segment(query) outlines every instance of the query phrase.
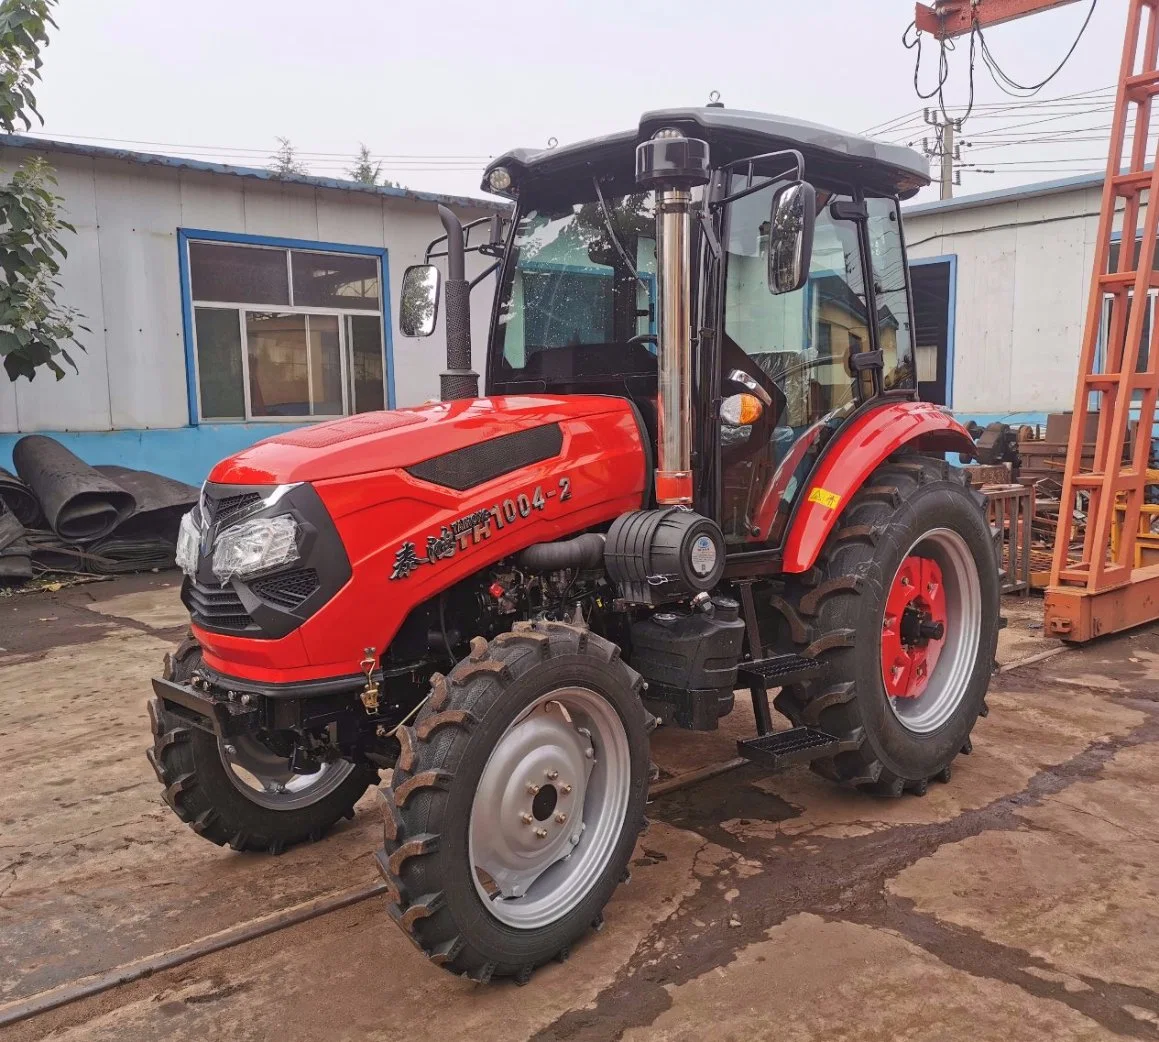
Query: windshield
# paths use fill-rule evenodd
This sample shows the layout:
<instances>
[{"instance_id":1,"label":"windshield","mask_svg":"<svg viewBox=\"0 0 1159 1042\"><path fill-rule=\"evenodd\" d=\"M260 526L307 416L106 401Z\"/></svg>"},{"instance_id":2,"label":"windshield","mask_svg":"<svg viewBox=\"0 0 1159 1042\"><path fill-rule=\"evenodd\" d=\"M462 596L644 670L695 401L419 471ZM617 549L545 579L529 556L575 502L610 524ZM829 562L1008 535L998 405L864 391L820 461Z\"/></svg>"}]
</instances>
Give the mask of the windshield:
<instances>
[{"instance_id":1,"label":"windshield","mask_svg":"<svg viewBox=\"0 0 1159 1042\"><path fill-rule=\"evenodd\" d=\"M529 206L519 217L513 245L513 264L509 264L500 293L497 332L499 361L496 376L500 381L543 380L580 382L613 376L656 373L655 345L645 337L655 333L655 226L653 194L641 192L622 196L605 189L606 215L592 188L590 200Z\"/></svg>"}]
</instances>

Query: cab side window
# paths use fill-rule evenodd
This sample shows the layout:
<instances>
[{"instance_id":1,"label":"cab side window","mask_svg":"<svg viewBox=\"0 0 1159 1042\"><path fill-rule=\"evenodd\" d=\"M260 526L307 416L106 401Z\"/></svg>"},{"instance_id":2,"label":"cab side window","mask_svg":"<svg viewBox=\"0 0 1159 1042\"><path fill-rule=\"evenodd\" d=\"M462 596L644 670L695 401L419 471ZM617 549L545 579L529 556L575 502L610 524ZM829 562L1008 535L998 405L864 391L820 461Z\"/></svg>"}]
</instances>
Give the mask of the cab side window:
<instances>
[{"instance_id":1,"label":"cab side window","mask_svg":"<svg viewBox=\"0 0 1159 1042\"><path fill-rule=\"evenodd\" d=\"M901 234L900 213L895 199L866 199L868 211L868 227L877 309L878 342L883 354L883 380L886 389L914 387L915 373L913 340L907 289L907 272Z\"/></svg>"},{"instance_id":2,"label":"cab side window","mask_svg":"<svg viewBox=\"0 0 1159 1042\"><path fill-rule=\"evenodd\" d=\"M786 395L786 408L779 425L799 429L852 402L853 384L848 367L848 355L867 349L871 341L865 297L865 279L855 222L833 219L829 204L841 197L819 190L819 204L809 278L803 288L793 293L772 296L767 287L768 213L775 185L763 190L736 202L730 215L725 300L725 333Z\"/></svg>"}]
</instances>

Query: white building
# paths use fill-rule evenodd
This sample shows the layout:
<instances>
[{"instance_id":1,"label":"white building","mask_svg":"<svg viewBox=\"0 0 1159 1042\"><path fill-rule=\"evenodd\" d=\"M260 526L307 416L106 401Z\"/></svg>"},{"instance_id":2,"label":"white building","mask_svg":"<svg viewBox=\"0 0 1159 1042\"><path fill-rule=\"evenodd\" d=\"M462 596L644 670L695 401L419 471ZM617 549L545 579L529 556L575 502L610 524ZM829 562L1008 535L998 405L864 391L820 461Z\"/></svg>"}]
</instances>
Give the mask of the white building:
<instances>
[{"instance_id":1,"label":"white building","mask_svg":"<svg viewBox=\"0 0 1159 1042\"><path fill-rule=\"evenodd\" d=\"M61 274L61 302L77 307L85 317L84 352L72 352L79 369L58 382L44 370L32 382L0 380L0 465L11 469L11 447L24 432L50 432L88 461L149 469L198 484L217 460L266 436L318 418L420 402L438 394L438 373L446 366L442 324L429 340L400 340L396 324L402 273L408 265L422 262L428 243L443 233L435 204L450 205L464 222L506 208L505 204L311 177L276 179L267 171L29 138L0 137L0 169L9 172L32 153L44 155L56 171L65 217L76 227ZM482 373L493 278L480 284L473 314L474 367Z\"/></svg>"},{"instance_id":2,"label":"white building","mask_svg":"<svg viewBox=\"0 0 1159 1042\"><path fill-rule=\"evenodd\" d=\"M1042 422L1047 413L1072 410L1096 243L1103 176L1095 174L905 207L903 213L915 300L920 375L924 392L932 380L959 417L979 421Z\"/></svg>"}]
</instances>

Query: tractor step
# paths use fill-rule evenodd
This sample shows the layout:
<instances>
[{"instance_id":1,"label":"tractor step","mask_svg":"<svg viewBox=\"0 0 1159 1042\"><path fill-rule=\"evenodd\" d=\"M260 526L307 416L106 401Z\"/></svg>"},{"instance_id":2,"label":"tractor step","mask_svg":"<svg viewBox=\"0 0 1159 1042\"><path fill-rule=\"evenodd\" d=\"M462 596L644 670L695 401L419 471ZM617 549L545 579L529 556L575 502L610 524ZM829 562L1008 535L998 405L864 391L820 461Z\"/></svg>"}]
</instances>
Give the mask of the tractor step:
<instances>
[{"instance_id":1,"label":"tractor step","mask_svg":"<svg viewBox=\"0 0 1159 1042\"><path fill-rule=\"evenodd\" d=\"M766 689L782 687L818 677L823 672L823 664L818 660L791 653L787 653L763 659L744 662L738 667L738 684L751 688L755 685L762 686Z\"/></svg>"},{"instance_id":2,"label":"tractor step","mask_svg":"<svg viewBox=\"0 0 1159 1042\"><path fill-rule=\"evenodd\" d=\"M806 762L842 751L843 743L832 735L814 728L801 726L745 740L738 740L737 747L740 756L772 769L779 769Z\"/></svg>"},{"instance_id":3,"label":"tractor step","mask_svg":"<svg viewBox=\"0 0 1159 1042\"><path fill-rule=\"evenodd\" d=\"M760 741L773 735L772 716L768 696L768 688L779 688L817 678L824 672L824 664L816 660L791 653L741 663L738 669L737 680L738 686L747 686L750 692ZM748 755L742 748L742 755Z\"/></svg>"}]
</instances>

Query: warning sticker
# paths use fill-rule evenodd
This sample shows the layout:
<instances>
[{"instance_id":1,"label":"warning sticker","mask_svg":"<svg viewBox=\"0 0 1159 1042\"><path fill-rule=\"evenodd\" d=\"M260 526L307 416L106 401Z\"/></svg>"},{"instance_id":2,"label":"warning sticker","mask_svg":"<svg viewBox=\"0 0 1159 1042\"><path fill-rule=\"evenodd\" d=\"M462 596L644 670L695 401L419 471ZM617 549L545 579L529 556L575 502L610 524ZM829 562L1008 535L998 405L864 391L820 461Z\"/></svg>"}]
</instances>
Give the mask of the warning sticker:
<instances>
[{"instance_id":1,"label":"warning sticker","mask_svg":"<svg viewBox=\"0 0 1159 1042\"><path fill-rule=\"evenodd\" d=\"M837 509L842 497L835 493L826 490L820 487L814 487L810 492L807 498L809 502L817 503L830 509Z\"/></svg>"}]
</instances>

